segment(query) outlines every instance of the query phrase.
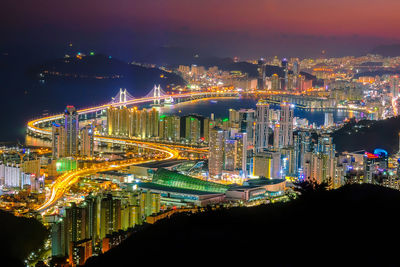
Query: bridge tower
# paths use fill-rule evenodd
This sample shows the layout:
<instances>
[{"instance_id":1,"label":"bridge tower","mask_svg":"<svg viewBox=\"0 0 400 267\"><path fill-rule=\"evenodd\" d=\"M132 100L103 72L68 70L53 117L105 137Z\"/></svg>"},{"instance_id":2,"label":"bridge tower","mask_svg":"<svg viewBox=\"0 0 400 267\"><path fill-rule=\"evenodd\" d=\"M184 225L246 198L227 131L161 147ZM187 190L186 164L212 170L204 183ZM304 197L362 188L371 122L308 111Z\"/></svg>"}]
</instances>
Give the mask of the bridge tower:
<instances>
[{"instance_id":1,"label":"bridge tower","mask_svg":"<svg viewBox=\"0 0 400 267\"><path fill-rule=\"evenodd\" d=\"M127 92L126 88L124 89L120 88L119 97L119 102L121 103L125 103L127 100Z\"/></svg>"},{"instance_id":2,"label":"bridge tower","mask_svg":"<svg viewBox=\"0 0 400 267\"><path fill-rule=\"evenodd\" d=\"M153 105L156 106L160 106L161 104L161 97L166 95L166 93L161 89L160 85L154 85L153 89L144 97L151 98L153 98Z\"/></svg>"},{"instance_id":3,"label":"bridge tower","mask_svg":"<svg viewBox=\"0 0 400 267\"><path fill-rule=\"evenodd\" d=\"M134 98L127 90L126 88L122 89L121 87L118 93L115 97L113 97L111 102L108 104L123 105L124 105L129 101L133 100Z\"/></svg>"},{"instance_id":4,"label":"bridge tower","mask_svg":"<svg viewBox=\"0 0 400 267\"><path fill-rule=\"evenodd\" d=\"M159 106L161 103L161 98L160 100L161 94L160 85L156 86L155 84L154 89L154 95L153 95L155 99L154 100L154 105Z\"/></svg>"}]
</instances>

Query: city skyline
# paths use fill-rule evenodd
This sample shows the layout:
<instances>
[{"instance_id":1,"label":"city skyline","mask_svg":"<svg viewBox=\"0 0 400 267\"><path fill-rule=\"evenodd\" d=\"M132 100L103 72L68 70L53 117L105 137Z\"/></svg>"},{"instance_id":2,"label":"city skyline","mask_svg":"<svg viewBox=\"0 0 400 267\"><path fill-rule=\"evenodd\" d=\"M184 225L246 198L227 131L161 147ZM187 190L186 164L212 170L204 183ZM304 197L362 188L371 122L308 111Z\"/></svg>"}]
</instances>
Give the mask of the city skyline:
<instances>
[{"instance_id":1,"label":"city skyline","mask_svg":"<svg viewBox=\"0 0 400 267\"><path fill-rule=\"evenodd\" d=\"M145 261L155 266L173 262L177 267L197 263L204 265L228 265L244 260L249 265L287 266L320 265L361 266L393 266L399 263L393 242L400 238L394 225L400 200L400 42L398 13L400 2L393 0L339 0L335 1L309 0L214 0L94 1L6 0L0 11L0 90L3 100L0 111L0 266L23 267L133 266Z\"/></svg>"}]
</instances>

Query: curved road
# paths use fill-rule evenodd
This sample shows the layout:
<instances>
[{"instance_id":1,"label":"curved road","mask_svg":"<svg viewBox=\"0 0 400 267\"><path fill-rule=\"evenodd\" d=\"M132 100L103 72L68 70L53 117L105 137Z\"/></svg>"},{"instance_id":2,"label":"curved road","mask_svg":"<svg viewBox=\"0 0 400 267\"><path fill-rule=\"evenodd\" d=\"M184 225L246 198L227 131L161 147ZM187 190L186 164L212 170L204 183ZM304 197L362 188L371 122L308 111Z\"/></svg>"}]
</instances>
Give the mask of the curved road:
<instances>
[{"instance_id":1,"label":"curved road","mask_svg":"<svg viewBox=\"0 0 400 267\"><path fill-rule=\"evenodd\" d=\"M132 165L161 160L173 159L179 156L180 149L188 149L191 151L203 152L207 151L203 148L193 148L180 145L166 144L159 144L137 140L95 135L95 140L105 142L139 145L142 147L161 152L163 156L159 158L151 159L133 160L133 159L115 162L102 163L94 164L91 168L79 169L75 171L65 173L57 178L55 182L51 185L50 194L42 205L36 208L36 211L42 212L53 205L63 196L66 191L82 177L100 172L120 169ZM29 131L48 136L51 135L51 130L39 128L41 127L37 126L44 122L53 121L62 118L63 114L60 114L29 121L27 126ZM112 104L113 106L132 105L141 103L150 102L156 99L155 97L144 97L146 98L135 99L122 103ZM111 105L101 105L101 106L78 110L78 114L83 114L95 112L109 107ZM191 93L189 94L171 95L175 98L198 96L204 96L210 93ZM221 98L229 94L227 93L220 93ZM170 95L161 96L162 100L171 96Z\"/></svg>"},{"instance_id":2,"label":"curved road","mask_svg":"<svg viewBox=\"0 0 400 267\"><path fill-rule=\"evenodd\" d=\"M123 168L131 165L160 160L177 158L181 149L182 149L192 152L205 153L208 148L196 148L175 144L159 144L152 142L147 142L139 140L105 136L95 135L95 141L137 145L161 152L162 152L163 158L138 161L129 160L116 162L112 162L107 164L96 164L88 169L82 169L66 173L58 177L51 187L51 191L50 195L42 205L35 210L42 211L52 206L57 200L61 198L68 188L78 181L80 177L104 171ZM189 93L159 96L159 98L155 97L146 97L134 99L125 102L102 105L94 107L78 110L78 114L85 114L103 110L111 106L127 106L149 102L160 99L163 100L172 97L176 99L181 98L195 97L205 98L209 97L214 98L234 96L238 96L240 93L232 92L197 92L193 93ZM29 131L42 135L51 136L51 130L43 129L38 126L42 123L56 120L62 118L63 114L60 114L29 121L27 127ZM266 91L264 92L258 92L265 94L277 94L283 92Z\"/></svg>"},{"instance_id":3,"label":"curved road","mask_svg":"<svg viewBox=\"0 0 400 267\"><path fill-rule=\"evenodd\" d=\"M162 152L163 156L159 158L136 160L138 159L132 159L115 162L110 162L98 163L89 168L79 169L78 170L65 173L58 177L55 182L51 185L51 189L50 194L42 205L35 209L40 212L45 210L55 204L64 194L72 185L79 181L80 178L89 175L99 172L115 170L127 167L131 165L140 164L153 161L170 159L178 157L178 152L168 148L159 147L155 145L150 146L148 148Z\"/></svg>"}]
</instances>

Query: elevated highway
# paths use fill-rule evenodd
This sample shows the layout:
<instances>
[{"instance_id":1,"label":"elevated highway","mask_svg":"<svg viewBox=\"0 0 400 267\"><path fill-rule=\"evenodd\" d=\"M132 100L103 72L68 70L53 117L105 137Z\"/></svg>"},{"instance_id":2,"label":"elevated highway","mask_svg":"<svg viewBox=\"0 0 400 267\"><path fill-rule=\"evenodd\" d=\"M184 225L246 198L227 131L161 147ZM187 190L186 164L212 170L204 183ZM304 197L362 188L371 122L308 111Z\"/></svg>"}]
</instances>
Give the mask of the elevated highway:
<instances>
[{"instance_id":1,"label":"elevated highway","mask_svg":"<svg viewBox=\"0 0 400 267\"><path fill-rule=\"evenodd\" d=\"M101 142L128 145L134 145L138 146L159 152L160 156L157 158L137 160L131 159L119 161L95 164L91 167L68 172L59 176L50 187L50 192L46 198L45 202L37 207L36 211L40 212L44 211L55 204L65 193L66 191L82 177L105 171L121 169L132 165L145 163L154 161L178 158L181 150L186 150L194 152L203 153L207 152L207 148L196 148L175 144L161 144L139 140L99 135L95 135L95 140ZM28 131L43 136L51 137L51 130L40 127L45 123L58 120L62 118L64 114L59 114L29 121L27 126ZM184 94L172 95L172 97L176 99L185 98L194 99L198 98L235 96L235 94L229 93L190 93ZM129 106L153 101L156 99L170 99L171 95L147 97L116 103L112 103L112 106ZM86 114L100 111L108 108L110 104L78 110L78 114Z\"/></svg>"}]
</instances>

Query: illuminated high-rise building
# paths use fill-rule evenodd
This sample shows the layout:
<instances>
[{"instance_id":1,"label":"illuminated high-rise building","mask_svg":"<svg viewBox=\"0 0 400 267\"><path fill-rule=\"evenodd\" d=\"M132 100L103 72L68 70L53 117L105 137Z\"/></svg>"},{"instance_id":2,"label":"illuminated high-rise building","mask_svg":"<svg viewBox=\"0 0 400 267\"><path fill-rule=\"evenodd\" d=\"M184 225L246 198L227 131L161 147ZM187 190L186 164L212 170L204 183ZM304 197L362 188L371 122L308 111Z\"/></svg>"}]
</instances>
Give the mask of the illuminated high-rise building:
<instances>
[{"instance_id":1,"label":"illuminated high-rise building","mask_svg":"<svg viewBox=\"0 0 400 267\"><path fill-rule=\"evenodd\" d=\"M318 138L318 143L312 155L310 169L310 175L309 173L310 178L320 183L325 182L330 182L334 179L335 175L336 162L335 151L335 146L332 141L332 137L328 135L323 135Z\"/></svg>"},{"instance_id":2,"label":"illuminated high-rise building","mask_svg":"<svg viewBox=\"0 0 400 267\"><path fill-rule=\"evenodd\" d=\"M273 146L275 150L279 149L280 145L280 124L275 124L274 128L273 145Z\"/></svg>"},{"instance_id":3,"label":"illuminated high-rise building","mask_svg":"<svg viewBox=\"0 0 400 267\"><path fill-rule=\"evenodd\" d=\"M116 133L118 126L118 114L117 116L118 109L114 107L110 106L107 110L107 131L108 135L113 135Z\"/></svg>"},{"instance_id":4,"label":"illuminated high-rise building","mask_svg":"<svg viewBox=\"0 0 400 267\"><path fill-rule=\"evenodd\" d=\"M263 150L268 148L269 132L269 117L270 119L269 110L269 104L264 100L259 100L257 104L256 103L257 108L256 112L255 139L255 148L256 152L258 152L263 151Z\"/></svg>"},{"instance_id":5,"label":"illuminated high-rise building","mask_svg":"<svg viewBox=\"0 0 400 267\"><path fill-rule=\"evenodd\" d=\"M73 156L78 154L78 135L79 127L78 114L74 106L67 106L64 115L65 140L65 156Z\"/></svg>"},{"instance_id":6,"label":"illuminated high-rise building","mask_svg":"<svg viewBox=\"0 0 400 267\"><path fill-rule=\"evenodd\" d=\"M334 125L334 120L333 113L331 112L327 112L324 114L325 118L324 123L324 127L326 128L330 127Z\"/></svg>"},{"instance_id":7,"label":"illuminated high-rise building","mask_svg":"<svg viewBox=\"0 0 400 267\"><path fill-rule=\"evenodd\" d=\"M247 176L247 134L245 133L236 133L234 138L237 142L236 153L236 161L235 166L237 170L241 170L243 176Z\"/></svg>"},{"instance_id":8,"label":"illuminated high-rise building","mask_svg":"<svg viewBox=\"0 0 400 267\"><path fill-rule=\"evenodd\" d=\"M65 132L65 128L58 124L54 123L53 122L52 129L52 155L53 159L57 159L65 156L65 149L66 147L65 143L66 139Z\"/></svg>"},{"instance_id":9,"label":"illuminated high-rise building","mask_svg":"<svg viewBox=\"0 0 400 267\"><path fill-rule=\"evenodd\" d=\"M294 136L294 170L296 175L303 181L306 177L306 171L304 170L305 164L308 158L308 154L312 152L312 143L311 136L310 132L306 131L298 131Z\"/></svg>"},{"instance_id":10,"label":"illuminated high-rise building","mask_svg":"<svg viewBox=\"0 0 400 267\"><path fill-rule=\"evenodd\" d=\"M82 207L77 206L74 202L70 205L72 206L65 209L65 221L67 236L68 243L86 239L87 235L86 220L87 216L86 215L86 209Z\"/></svg>"},{"instance_id":11,"label":"illuminated high-rise building","mask_svg":"<svg viewBox=\"0 0 400 267\"><path fill-rule=\"evenodd\" d=\"M139 124L140 120L139 113L140 111L136 108L138 107L134 107L130 109L129 120L129 137L138 137L139 133Z\"/></svg>"},{"instance_id":12,"label":"illuminated high-rise building","mask_svg":"<svg viewBox=\"0 0 400 267\"><path fill-rule=\"evenodd\" d=\"M200 134L202 135L201 138L205 141L203 142L209 143L209 135L210 127L213 125L210 125L211 123L209 118L204 118L203 121L202 133Z\"/></svg>"},{"instance_id":13,"label":"illuminated high-rise building","mask_svg":"<svg viewBox=\"0 0 400 267\"><path fill-rule=\"evenodd\" d=\"M225 140L224 155L224 170L231 171L232 171L236 170L237 156L237 147L238 143L237 140L233 140L229 139L230 140Z\"/></svg>"},{"instance_id":14,"label":"illuminated high-rise building","mask_svg":"<svg viewBox=\"0 0 400 267\"><path fill-rule=\"evenodd\" d=\"M63 256L67 255L68 251L68 245L66 239L65 241L66 236L65 231L65 224L63 220L59 220L58 222L52 224L51 229L51 253L53 257L56 256L60 257Z\"/></svg>"},{"instance_id":15,"label":"illuminated high-rise building","mask_svg":"<svg viewBox=\"0 0 400 267\"><path fill-rule=\"evenodd\" d=\"M292 75L294 74L289 73L288 76L287 90L294 90L295 88L295 82L296 76Z\"/></svg>"},{"instance_id":16,"label":"illuminated high-rise building","mask_svg":"<svg viewBox=\"0 0 400 267\"><path fill-rule=\"evenodd\" d=\"M374 153L365 152L363 164L364 170L364 183L374 183L374 176L387 171L389 163L388 160L388 154L385 150L381 149L376 149L375 148Z\"/></svg>"},{"instance_id":17,"label":"illuminated high-rise building","mask_svg":"<svg viewBox=\"0 0 400 267\"><path fill-rule=\"evenodd\" d=\"M305 83L306 85L305 76L300 74L298 75L297 76L296 81L296 85L295 85L297 90L301 92L306 90L307 89Z\"/></svg>"},{"instance_id":18,"label":"illuminated high-rise building","mask_svg":"<svg viewBox=\"0 0 400 267\"><path fill-rule=\"evenodd\" d=\"M85 198L83 205L86 210L86 216L87 232L86 237L92 239L93 241L93 245L98 238L100 234L100 198L96 196L89 195L89 196Z\"/></svg>"},{"instance_id":19,"label":"illuminated high-rise building","mask_svg":"<svg viewBox=\"0 0 400 267\"><path fill-rule=\"evenodd\" d=\"M257 153L253 158L253 171L252 175L258 177L264 177L274 179L278 179L282 177L281 172L281 153L278 151L263 151L265 152Z\"/></svg>"},{"instance_id":20,"label":"illuminated high-rise building","mask_svg":"<svg viewBox=\"0 0 400 267\"><path fill-rule=\"evenodd\" d=\"M239 126L240 132L245 133L247 133L248 143L250 145L254 145L254 136L255 130L254 132L255 126L255 110L253 109L240 109L239 112Z\"/></svg>"},{"instance_id":21,"label":"illuminated high-rise building","mask_svg":"<svg viewBox=\"0 0 400 267\"><path fill-rule=\"evenodd\" d=\"M129 135L130 115L130 109L126 108L128 107L123 107L118 110L118 130L116 134L116 135L121 136L127 136Z\"/></svg>"},{"instance_id":22,"label":"illuminated high-rise building","mask_svg":"<svg viewBox=\"0 0 400 267\"><path fill-rule=\"evenodd\" d=\"M146 217L152 214L158 213L160 210L160 194L151 192L152 191L145 191L147 192L142 192L140 202L141 207L144 217Z\"/></svg>"},{"instance_id":23,"label":"illuminated high-rise building","mask_svg":"<svg viewBox=\"0 0 400 267\"><path fill-rule=\"evenodd\" d=\"M104 238L106 235L118 230L120 226L121 205L121 201L120 199L116 199L110 194L101 200L101 207L100 214L101 218L100 223L100 238Z\"/></svg>"},{"instance_id":24,"label":"illuminated high-rise building","mask_svg":"<svg viewBox=\"0 0 400 267\"><path fill-rule=\"evenodd\" d=\"M21 167L15 164L11 165L0 164L0 185L3 185L9 188L14 188L23 189L25 185L30 185L31 183L31 174L24 173Z\"/></svg>"},{"instance_id":25,"label":"illuminated high-rise building","mask_svg":"<svg viewBox=\"0 0 400 267\"><path fill-rule=\"evenodd\" d=\"M148 121L146 126L147 128L146 133L147 131L147 137L158 137L159 135L159 112L156 108L152 108L149 112L148 117Z\"/></svg>"},{"instance_id":26,"label":"illuminated high-rise building","mask_svg":"<svg viewBox=\"0 0 400 267\"><path fill-rule=\"evenodd\" d=\"M292 146L293 144L293 122L294 114L293 105L286 103L284 103L280 105L281 109L280 110L280 130L279 147L283 147Z\"/></svg>"},{"instance_id":27,"label":"illuminated high-rise building","mask_svg":"<svg viewBox=\"0 0 400 267\"><path fill-rule=\"evenodd\" d=\"M300 73L300 67L299 62L296 58L293 63L293 66L292 71L294 76L298 76Z\"/></svg>"},{"instance_id":28,"label":"illuminated high-rise building","mask_svg":"<svg viewBox=\"0 0 400 267\"><path fill-rule=\"evenodd\" d=\"M89 157L93 157L94 151L94 131L92 125L88 125L84 127L83 127L80 132L80 155L83 156Z\"/></svg>"},{"instance_id":29,"label":"illuminated high-rise building","mask_svg":"<svg viewBox=\"0 0 400 267\"><path fill-rule=\"evenodd\" d=\"M159 121L159 135L160 139L172 141L179 141L180 139L180 118L179 116L169 115L161 115Z\"/></svg>"},{"instance_id":30,"label":"illuminated high-rise building","mask_svg":"<svg viewBox=\"0 0 400 267\"><path fill-rule=\"evenodd\" d=\"M300 67L298 59L296 59L298 58L294 59L292 67L292 72L291 77L292 83L290 88L292 89L290 90L299 90L298 84L298 80L300 73Z\"/></svg>"},{"instance_id":31,"label":"illuminated high-rise building","mask_svg":"<svg viewBox=\"0 0 400 267\"><path fill-rule=\"evenodd\" d=\"M147 136L147 128L148 114L147 109L143 108L139 114L140 118L139 129L139 137L142 137L140 138L145 139Z\"/></svg>"},{"instance_id":32,"label":"illuminated high-rise building","mask_svg":"<svg viewBox=\"0 0 400 267\"><path fill-rule=\"evenodd\" d=\"M109 135L120 136L127 136L129 135L130 125L130 109L129 109L125 107L118 108L114 107L109 107L107 110L107 125L108 133Z\"/></svg>"},{"instance_id":33,"label":"illuminated high-rise building","mask_svg":"<svg viewBox=\"0 0 400 267\"><path fill-rule=\"evenodd\" d=\"M197 143L199 140L201 136L201 123L200 119L196 116L191 115L189 116L183 117L185 121L185 139L191 143Z\"/></svg>"},{"instance_id":34,"label":"illuminated high-rise building","mask_svg":"<svg viewBox=\"0 0 400 267\"><path fill-rule=\"evenodd\" d=\"M258 73L257 88L257 89L262 90L266 89L265 88L266 80L266 63L264 59L262 57L258 62L257 69Z\"/></svg>"},{"instance_id":35,"label":"illuminated high-rise building","mask_svg":"<svg viewBox=\"0 0 400 267\"><path fill-rule=\"evenodd\" d=\"M283 69L284 73L283 88L281 89L285 90L288 90L288 62L286 58L283 58L282 61L281 65Z\"/></svg>"},{"instance_id":36,"label":"illuminated high-rise building","mask_svg":"<svg viewBox=\"0 0 400 267\"><path fill-rule=\"evenodd\" d=\"M64 125L53 123L52 128L52 148L53 158L57 158L64 157L73 156L78 154L78 132L79 128L78 115L74 106L67 106L64 115Z\"/></svg>"},{"instance_id":37,"label":"illuminated high-rise building","mask_svg":"<svg viewBox=\"0 0 400 267\"><path fill-rule=\"evenodd\" d=\"M271 77L271 90L280 90L280 79L278 75L277 74L273 74Z\"/></svg>"},{"instance_id":38,"label":"illuminated high-rise building","mask_svg":"<svg viewBox=\"0 0 400 267\"><path fill-rule=\"evenodd\" d=\"M237 110L233 109L229 109L229 118L230 126L232 126L234 124L238 124L239 122L239 112Z\"/></svg>"},{"instance_id":39,"label":"illuminated high-rise building","mask_svg":"<svg viewBox=\"0 0 400 267\"><path fill-rule=\"evenodd\" d=\"M136 107L129 109L125 107L120 108L110 107L107 111L107 124L108 134L111 135L121 136L138 137L143 139L148 138L159 137L159 112L155 107L150 110L145 109L139 110Z\"/></svg>"},{"instance_id":40,"label":"illuminated high-rise building","mask_svg":"<svg viewBox=\"0 0 400 267\"><path fill-rule=\"evenodd\" d=\"M282 177L289 176L295 176L295 158L294 147L290 146L291 147L283 147L279 150L281 154L281 173Z\"/></svg>"},{"instance_id":41,"label":"illuminated high-rise building","mask_svg":"<svg viewBox=\"0 0 400 267\"><path fill-rule=\"evenodd\" d=\"M272 176L272 158L270 154L259 153L253 157L253 171L252 175L256 177L274 178Z\"/></svg>"},{"instance_id":42,"label":"illuminated high-rise building","mask_svg":"<svg viewBox=\"0 0 400 267\"><path fill-rule=\"evenodd\" d=\"M219 127L215 127L210 130L209 153L208 168L209 166L209 176L212 177L220 177L222 173L224 156L224 137L225 135L223 130Z\"/></svg>"}]
</instances>

